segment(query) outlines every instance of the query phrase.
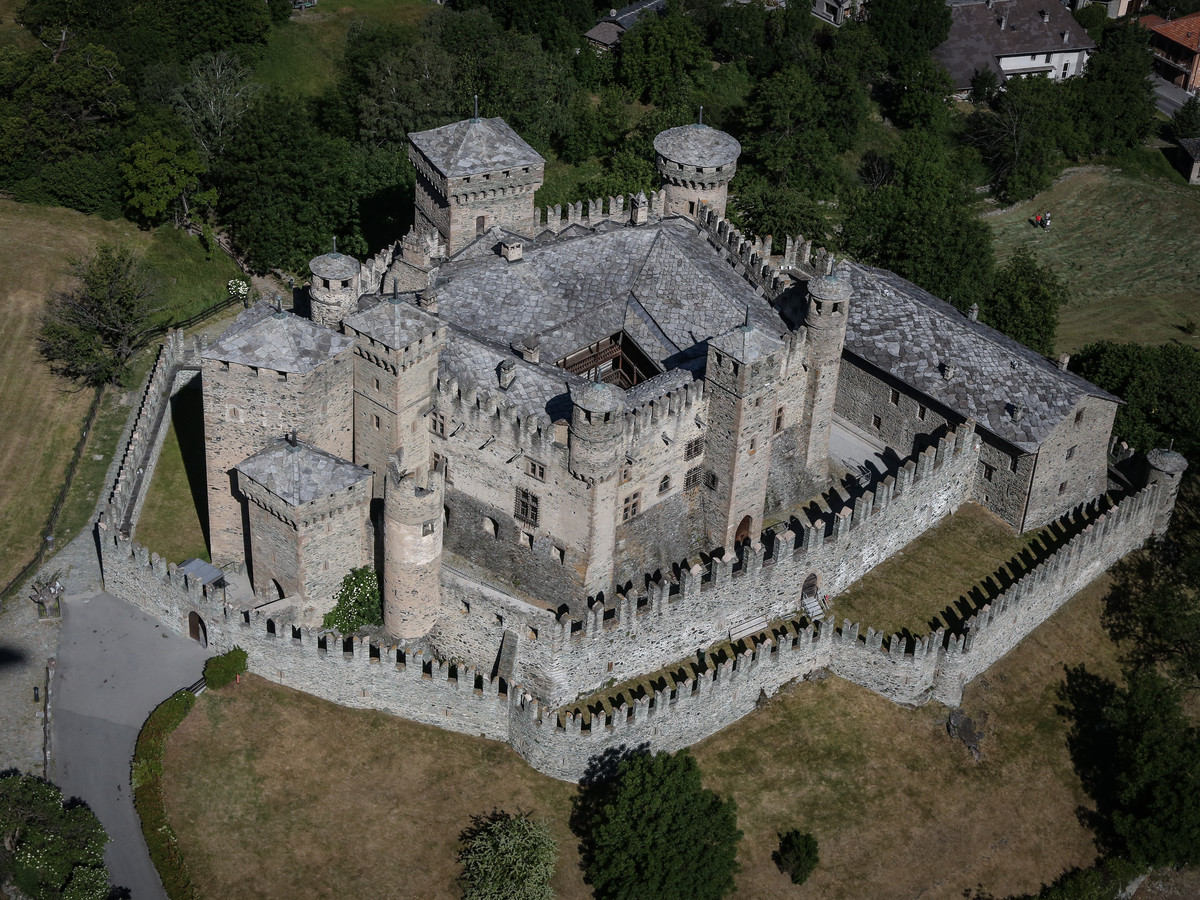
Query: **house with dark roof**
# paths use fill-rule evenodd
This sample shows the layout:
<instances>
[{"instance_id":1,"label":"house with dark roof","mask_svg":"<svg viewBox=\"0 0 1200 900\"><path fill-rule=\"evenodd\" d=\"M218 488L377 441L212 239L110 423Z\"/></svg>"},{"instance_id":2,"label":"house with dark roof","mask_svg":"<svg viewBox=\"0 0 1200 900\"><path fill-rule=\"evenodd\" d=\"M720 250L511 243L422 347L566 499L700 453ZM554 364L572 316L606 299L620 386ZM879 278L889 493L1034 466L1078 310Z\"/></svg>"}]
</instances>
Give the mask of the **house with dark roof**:
<instances>
[{"instance_id":1,"label":"house with dark roof","mask_svg":"<svg viewBox=\"0 0 1200 900\"><path fill-rule=\"evenodd\" d=\"M585 34L586 40L599 52L611 51L619 45L622 35L633 27L645 16L656 15L666 8L666 0L638 0L620 9L613 9Z\"/></svg>"},{"instance_id":2,"label":"house with dark roof","mask_svg":"<svg viewBox=\"0 0 1200 900\"><path fill-rule=\"evenodd\" d=\"M953 0L949 4L953 16L948 39L933 51L933 56L951 75L956 92L967 92L976 70L992 69L1001 85L1010 77L1046 77L1059 82L1083 72L1088 56L1097 46L1064 6L1055 0Z\"/></svg>"},{"instance_id":3,"label":"house with dark roof","mask_svg":"<svg viewBox=\"0 0 1200 900\"><path fill-rule=\"evenodd\" d=\"M1154 58L1154 68L1156 73L1173 84L1187 91L1193 91L1200 86L1200 11L1192 14L1169 20L1155 15L1146 15L1139 18L1139 23L1150 31L1150 43Z\"/></svg>"}]
</instances>

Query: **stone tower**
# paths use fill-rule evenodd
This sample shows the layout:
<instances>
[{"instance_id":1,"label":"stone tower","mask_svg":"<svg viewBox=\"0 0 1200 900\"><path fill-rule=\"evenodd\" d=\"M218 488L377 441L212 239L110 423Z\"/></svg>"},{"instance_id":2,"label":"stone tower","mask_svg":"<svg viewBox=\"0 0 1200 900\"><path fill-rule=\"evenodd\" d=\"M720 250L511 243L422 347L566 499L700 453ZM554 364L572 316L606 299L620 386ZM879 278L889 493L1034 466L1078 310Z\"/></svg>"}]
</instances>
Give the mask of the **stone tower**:
<instances>
[{"instance_id":1,"label":"stone tower","mask_svg":"<svg viewBox=\"0 0 1200 900\"><path fill-rule=\"evenodd\" d=\"M315 323L337 330L343 318L356 312L359 295L370 290L361 284L361 265L356 258L335 252L319 256L310 261L312 280L309 290L311 303L311 318Z\"/></svg>"},{"instance_id":2,"label":"stone tower","mask_svg":"<svg viewBox=\"0 0 1200 900\"><path fill-rule=\"evenodd\" d=\"M707 524L710 543L728 548L760 533L770 470L772 428L775 412L775 387L780 372L783 341L753 326L748 313L744 324L709 341L705 379L709 389L708 420L705 455L717 516Z\"/></svg>"},{"instance_id":3,"label":"stone tower","mask_svg":"<svg viewBox=\"0 0 1200 900\"><path fill-rule=\"evenodd\" d=\"M500 118L473 118L428 131L409 134L409 158L417 169L415 222L419 232L437 232L451 257L495 225L519 235L534 236L537 226L533 194L543 183L545 160Z\"/></svg>"},{"instance_id":4,"label":"stone tower","mask_svg":"<svg viewBox=\"0 0 1200 900\"><path fill-rule=\"evenodd\" d=\"M684 215L695 218L702 202L721 217L725 215L729 182L736 173L736 163L741 151L740 143L729 134L701 124L693 124L670 129L658 134L654 141L657 168L662 177L666 200L664 215Z\"/></svg>"},{"instance_id":5,"label":"stone tower","mask_svg":"<svg viewBox=\"0 0 1200 900\"><path fill-rule=\"evenodd\" d=\"M849 278L836 274L831 256L826 263L826 272L808 281L808 305L804 322L806 337L808 376L803 407L805 421L802 431L803 451L807 470L815 479L822 480L828 476L829 437L833 418L841 356L845 340L851 289Z\"/></svg>"},{"instance_id":6,"label":"stone tower","mask_svg":"<svg viewBox=\"0 0 1200 900\"><path fill-rule=\"evenodd\" d=\"M389 462L385 478L384 499L384 562L381 583L385 629L397 639L415 639L427 635L437 620L440 603L440 586L443 543L444 480L441 470L410 469L398 455Z\"/></svg>"},{"instance_id":7,"label":"stone tower","mask_svg":"<svg viewBox=\"0 0 1200 900\"><path fill-rule=\"evenodd\" d=\"M587 504L589 542L587 571L583 574L586 593L594 595L610 590L615 550L616 513L620 505L618 501L619 472L625 457L624 426L624 399L621 390L600 382L586 382L579 386L571 385L570 392L574 407L569 427L568 466L571 475L589 485Z\"/></svg>"},{"instance_id":8,"label":"stone tower","mask_svg":"<svg viewBox=\"0 0 1200 900\"><path fill-rule=\"evenodd\" d=\"M1160 485L1162 490L1159 500L1159 509L1154 522L1153 533L1160 536L1166 533L1184 472L1188 464L1186 459L1180 454L1172 450L1156 449L1147 453L1147 461L1149 468L1149 483Z\"/></svg>"}]
</instances>

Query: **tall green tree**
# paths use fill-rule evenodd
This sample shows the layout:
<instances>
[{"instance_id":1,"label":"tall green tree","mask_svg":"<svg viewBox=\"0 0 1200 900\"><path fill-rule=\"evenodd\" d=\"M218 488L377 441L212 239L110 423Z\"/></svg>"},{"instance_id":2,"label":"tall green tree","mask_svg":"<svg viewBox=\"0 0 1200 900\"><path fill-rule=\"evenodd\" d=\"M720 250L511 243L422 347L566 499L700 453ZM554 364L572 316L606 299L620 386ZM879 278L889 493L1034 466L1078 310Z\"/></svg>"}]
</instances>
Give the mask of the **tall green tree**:
<instances>
[{"instance_id":1,"label":"tall green tree","mask_svg":"<svg viewBox=\"0 0 1200 900\"><path fill-rule=\"evenodd\" d=\"M1074 153L1084 150L1076 137L1068 94L1064 87L1044 78L1010 79L1004 91L994 93L988 106L977 111L972 117L970 137L992 172L993 186L1003 198L1011 202L1029 198L1049 186L1062 167L1064 152Z\"/></svg>"},{"instance_id":2,"label":"tall green tree","mask_svg":"<svg viewBox=\"0 0 1200 900\"><path fill-rule=\"evenodd\" d=\"M176 227L190 224L194 207L202 211L215 205L217 198L215 189L201 189L201 178L208 172L196 151L184 148L181 142L160 132L156 132L131 145L121 169L128 187L127 200L136 218L149 224L160 224L170 215Z\"/></svg>"},{"instance_id":3,"label":"tall green tree","mask_svg":"<svg viewBox=\"0 0 1200 900\"><path fill-rule=\"evenodd\" d=\"M460 835L463 846L457 857L463 869L459 880L463 890L463 900L552 900L554 895L551 884L557 861L557 845L547 822L533 820L524 812L513 815L500 810L487 815L473 817L471 826Z\"/></svg>"},{"instance_id":4,"label":"tall green tree","mask_svg":"<svg viewBox=\"0 0 1200 900\"><path fill-rule=\"evenodd\" d=\"M952 18L950 10L942 0L871 0L868 20L868 24L886 54L889 67L895 70L906 60L927 55L948 38Z\"/></svg>"},{"instance_id":5,"label":"tall green tree","mask_svg":"<svg viewBox=\"0 0 1200 900\"><path fill-rule=\"evenodd\" d=\"M736 850L743 833L737 829L735 802L702 787L697 763L686 749L676 754L638 754L620 761L614 783L592 818L586 822L585 849L587 879L599 900L717 900L732 892L737 871Z\"/></svg>"},{"instance_id":6,"label":"tall green tree","mask_svg":"<svg viewBox=\"0 0 1200 900\"><path fill-rule=\"evenodd\" d=\"M1099 50L1090 57L1082 77L1075 80L1077 118L1088 135L1093 152L1115 153L1127 148L1139 146L1153 130L1156 114L1153 86L1150 80L1153 59L1149 46L1149 31L1133 21L1110 25L1106 28Z\"/></svg>"},{"instance_id":7,"label":"tall green tree","mask_svg":"<svg viewBox=\"0 0 1200 900\"><path fill-rule=\"evenodd\" d=\"M785 187L792 187L820 197L830 196L836 188L834 159L835 151L824 130L827 107L823 91L807 70L799 66L792 66L763 81L760 85L746 113L745 120L748 131L747 150L754 158L759 169L770 179Z\"/></svg>"},{"instance_id":8,"label":"tall green tree","mask_svg":"<svg viewBox=\"0 0 1200 900\"><path fill-rule=\"evenodd\" d=\"M1174 115L1172 121L1172 132L1176 140L1191 138L1200 138L1200 99L1193 94Z\"/></svg>"},{"instance_id":9,"label":"tall green tree","mask_svg":"<svg viewBox=\"0 0 1200 900\"><path fill-rule=\"evenodd\" d=\"M100 244L90 256L74 260L71 268L77 281L75 288L51 295L44 312L38 342L40 352L56 374L92 386L122 383L133 355L148 344L154 332L154 315L164 307L160 284L137 255L128 247Z\"/></svg>"},{"instance_id":10,"label":"tall green tree","mask_svg":"<svg viewBox=\"0 0 1200 900\"><path fill-rule=\"evenodd\" d=\"M676 7L671 6L665 14L644 16L637 24L622 36L619 52L619 72L622 83L638 98L662 107L690 104L691 93L703 68L711 64L700 29Z\"/></svg>"},{"instance_id":11,"label":"tall green tree","mask_svg":"<svg viewBox=\"0 0 1200 900\"><path fill-rule=\"evenodd\" d=\"M982 309L984 321L1010 337L1046 356L1054 354L1059 310L1069 300L1066 285L1050 268L1041 266L1034 253L1023 247L1017 250L1006 264L996 271L990 295Z\"/></svg>"}]
</instances>

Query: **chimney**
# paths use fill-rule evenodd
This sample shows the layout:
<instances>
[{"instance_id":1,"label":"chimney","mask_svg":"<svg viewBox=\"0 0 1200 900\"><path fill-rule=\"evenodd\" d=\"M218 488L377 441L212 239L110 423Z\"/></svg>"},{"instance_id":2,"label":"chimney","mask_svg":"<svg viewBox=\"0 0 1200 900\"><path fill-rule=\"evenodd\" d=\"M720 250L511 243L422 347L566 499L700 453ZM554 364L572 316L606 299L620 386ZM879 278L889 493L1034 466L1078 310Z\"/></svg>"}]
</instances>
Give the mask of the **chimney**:
<instances>
[{"instance_id":1,"label":"chimney","mask_svg":"<svg viewBox=\"0 0 1200 900\"><path fill-rule=\"evenodd\" d=\"M537 335L532 335L511 344L512 349L520 355L525 361L533 363L538 363L540 358L539 340Z\"/></svg>"},{"instance_id":2,"label":"chimney","mask_svg":"<svg viewBox=\"0 0 1200 900\"><path fill-rule=\"evenodd\" d=\"M1042 10L1040 14L1041 14L1042 22L1045 24L1049 24L1050 20L1050 13L1046 10Z\"/></svg>"},{"instance_id":3,"label":"chimney","mask_svg":"<svg viewBox=\"0 0 1200 900\"><path fill-rule=\"evenodd\" d=\"M947 381L951 380L955 372L955 366L950 363L942 363L942 378Z\"/></svg>"},{"instance_id":4,"label":"chimney","mask_svg":"<svg viewBox=\"0 0 1200 900\"><path fill-rule=\"evenodd\" d=\"M648 200L644 192L640 192L633 198L632 207L632 224L637 225L644 225L648 220Z\"/></svg>"},{"instance_id":5,"label":"chimney","mask_svg":"<svg viewBox=\"0 0 1200 900\"><path fill-rule=\"evenodd\" d=\"M435 315L438 311L438 303L436 290L428 289L418 296L418 304L420 308Z\"/></svg>"},{"instance_id":6,"label":"chimney","mask_svg":"<svg viewBox=\"0 0 1200 900\"><path fill-rule=\"evenodd\" d=\"M510 359L505 359L500 362L497 370L498 372L499 386L503 389L507 390L515 380L516 372L515 362Z\"/></svg>"},{"instance_id":7,"label":"chimney","mask_svg":"<svg viewBox=\"0 0 1200 900\"><path fill-rule=\"evenodd\" d=\"M501 256L510 263L520 262L523 258L523 245L520 240L506 240L501 243Z\"/></svg>"},{"instance_id":8,"label":"chimney","mask_svg":"<svg viewBox=\"0 0 1200 900\"><path fill-rule=\"evenodd\" d=\"M979 307L977 303L973 303L970 309L969 313L969 317L970 321L976 322L978 321Z\"/></svg>"},{"instance_id":9,"label":"chimney","mask_svg":"<svg viewBox=\"0 0 1200 900\"><path fill-rule=\"evenodd\" d=\"M1070 358L1070 354L1064 353L1059 356L1057 366L1060 371L1067 371Z\"/></svg>"},{"instance_id":10,"label":"chimney","mask_svg":"<svg viewBox=\"0 0 1200 900\"><path fill-rule=\"evenodd\" d=\"M1006 10L1003 14L1000 23L1000 27L1001 31L1006 31L1008 27L1009 12Z\"/></svg>"},{"instance_id":11,"label":"chimney","mask_svg":"<svg viewBox=\"0 0 1200 900\"><path fill-rule=\"evenodd\" d=\"M1014 422L1018 422L1022 419L1024 412L1023 404L1017 403L1012 405L1011 418Z\"/></svg>"},{"instance_id":12,"label":"chimney","mask_svg":"<svg viewBox=\"0 0 1200 900\"><path fill-rule=\"evenodd\" d=\"M991 10L994 9L994 0L986 0L986 5L987 9Z\"/></svg>"}]
</instances>

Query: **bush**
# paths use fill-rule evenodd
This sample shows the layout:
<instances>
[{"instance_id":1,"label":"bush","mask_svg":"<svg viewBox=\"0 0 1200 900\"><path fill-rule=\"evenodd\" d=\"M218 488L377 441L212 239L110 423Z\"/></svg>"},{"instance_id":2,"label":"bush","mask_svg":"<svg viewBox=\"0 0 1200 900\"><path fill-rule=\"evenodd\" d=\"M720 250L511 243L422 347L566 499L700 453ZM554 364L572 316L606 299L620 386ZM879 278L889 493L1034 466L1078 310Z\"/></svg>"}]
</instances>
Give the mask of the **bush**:
<instances>
[{"instance_id":1,"label":"bush","mask_svg":"<svg viewBox=\"0 0 1200 900\"><path fill-rule=\"evenodd\" d=\"M167 740L195 704L195 698L189 691L179 691L160 704L149 716L138 736L132 765L131 782L134 792L134 804L140 818L144 837L151 857L167 895L172 900L190 900L195 897L188 869L180 851L175 833L168 823L162 789L163 757Z\"/></svg>"},{"instance_id":2,"label":"bush","mask_svg":"<svg viewBox=\"0 0 1200 900\"><path fill-rule=\"evenodd\" d=\"M344 635L352 634L367 626L383 624L382 603L377 575L373 567L365 566L353 569L346 575L339 590L335 608L325 615L323 622L324 628L332 628Z\"/></svg>"},{"instance_id":3,"label":"bush","mask_svg":"<svg viewBox=\"0 0 1200 900\"><path fill-rule=\"evenodd\" d=\"M216 689L224 686L234 681L235 677L247 671L247 654L245 650L236 646L226 653L209 659L205 662L204 673L205 684L209 688Z\"/></svg>"},{"instance_id":4,"label":"bush","mask_svg":"<svg viewBox=\"0 0 1200 900\"><path fill-rule=\"evenodd\" d=\"M793 884L804 884L819 862L818 845L814 836L809 833L801 833L798 829L793 829L781 835L779 849L772 854L772 859L781 870L790 876Z\"/></svg>"},{"instance_id":5,"label":"bush","mask_svg":"<svg viewBox=\"0 0 1200 900\"><path fill-rule=\"evenodd\" d=\"M490 815L473 817L472 825L459 836L464 845L458 858L463 867L460 883L463 889L463 900L551 900L553 893L550 886L557 859L557 845L546 822L533 822L524 812L514 815L501 811L493 811Z\"/></svg>"}]
</instances>

